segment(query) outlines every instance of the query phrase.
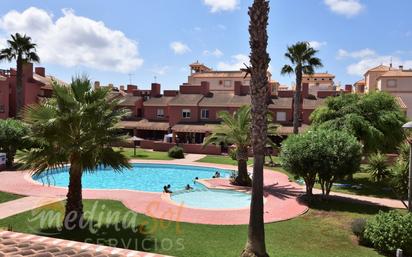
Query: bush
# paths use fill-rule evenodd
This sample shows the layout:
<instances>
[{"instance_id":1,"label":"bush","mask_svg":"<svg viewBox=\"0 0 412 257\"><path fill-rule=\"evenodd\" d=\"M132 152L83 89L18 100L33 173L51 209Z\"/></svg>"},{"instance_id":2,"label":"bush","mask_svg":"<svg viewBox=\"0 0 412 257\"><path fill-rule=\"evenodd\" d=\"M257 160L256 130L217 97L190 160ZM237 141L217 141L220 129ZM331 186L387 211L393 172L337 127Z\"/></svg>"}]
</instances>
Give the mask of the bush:
<instances>
[{"instance_id":1,"label":"bush","mask_svg":"<svg viewBox=\"0 0 412 257\"><path fill-rule=\"evenodd\" d=\"M403 250L408 255L412 254L412 213L403 214L397 211L390 211L389 213L381 212L367 221L363 235L364 239L376 249L383 252L394 253L399 248Z\"/></svg>"},{"instance_id":2,"label":"bush","mask_svg":"<svg viewBox=\"0 0 412 257\"><path fill-rule=\"evenodd\" d=\"M387 156L379 152L376 153L372 154L369 156L367 170L371 175L371 177L374 181L379 182L389 177L390 173Z\"/></svg>"},{"instance_id":3,"label":"bush","mask_svg":"<svg viewBox=\"0 0 412 257\"><path fill-rule=\"evenodd\" d=\"M359 238L363 235L365 229L366 223L366 219L360 218L356 218L358 219L354 219L351 225L352 232Z\"/></svg>"},{"instance_id":4,"label":"bush","mask_svg":"<svg viewBox=\"0 0 412 257\"><path fill-rule=\"evenodd\" d=\"M169 149L168 154L169 157L177 159L181 159L184 158L184 152L182 147L174 146L173 147Z\"/></svg>"}]
</instances>

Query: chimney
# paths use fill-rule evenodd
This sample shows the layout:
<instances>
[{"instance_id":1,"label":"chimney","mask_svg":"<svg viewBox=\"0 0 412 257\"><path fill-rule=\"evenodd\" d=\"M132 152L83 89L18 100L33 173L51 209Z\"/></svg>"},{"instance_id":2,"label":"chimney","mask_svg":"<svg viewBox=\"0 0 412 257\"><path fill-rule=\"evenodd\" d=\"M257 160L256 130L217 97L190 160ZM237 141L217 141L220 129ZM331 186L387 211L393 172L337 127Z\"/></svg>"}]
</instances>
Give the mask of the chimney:
<instances>
[{"instance_id":1,"label":"chimney","mask_svg":"<svg viewBox=\"0 0 412 257\"><path fill-rule=\"evenodd\" d=\"M177 96L178 92L177 90L164 90L164 96L171 97Z\"/></svg>"},{"instance_id":2,"label":"chimney","mask_svg":"<svg viewBox=\"0 0 412 257\"><path fill-rule=\"evenodd\" d=\"M95 81L94 84L94 88L96 89L100 88L100 82L99 81Z\"/></svg>"},{"instance_id":3,"label":"chimney","mask_svg":"<svg viewBox=\"0 0 412 257\"><path fill-rule=\"evenodd\" d=\"M23 66L23 75L25 79L25 80L32 79L33 77L33 64L31 63L24 63Z\"/></svg>"},{"instance_id":4,"label":"chimney","mask_svg":"<svg viewBox=\"0 0 412 257\"><path fill-rule=\"evenodd\" d=\"M132 85L128 84L127 87L127 91L126 89L127 93L133 93L133 91L138 89L139 88L135 85Z\"/></svg>"},{"instance_id":5,"label":"chimney","mask_svg":"<svg viewBox=\"0 0 412 257\"><path fill-rule=\"evenodd\" d=\"M234 94L239 96L242 95L242 85L241 81L235 81L234 86Z\"/></svg>"},{"instance_id":6,"label":"chimney","mask_svg":"<svg viewBox=\"0 0 412 257\"><path fill-rule=\"evenodd\" d=\"M302 86L302 99L307 98L309 94L309 84L307 83L303 83Z\"/></svg>"},{"instance_id":7,"label":"chimney","mask_svg":"<svg viewBox=\"0 0 412 257\"><path fill-rule=\"evenodd\" d=\"M352 85L348 84L346 85L345 86L345 92L352 92Z\"/></svg>"},{"instance_id":8,"label":"chimney","mask_svg":"<svg viewBox=\"0 0 412 257\"><path fill-rule=\"evenodd\" d=\"M43 67L36 67L35 70L35 74L39 75L40 76L45 77L45 68Z\"/></svg>"},{"instance_id":9,"label":"chimney","mask_svg":"<svg viewBox=\"0 0 412 257\"><path fill-rule=\"evenodd\" d=\"M120 85L120 90L122 91L126 90L125 89L124 85Z\"/></svg>"},{"instance_id":10,"label":"chimney","mask_svg":"<svg viewBox=\"0 0 412 257\"><path fill-rule=\"evenodd\" d=\"M209 94L210 90L210 86L209 82L205 81L202 81L201 84L201 92L199 92L205 96Z\"/></svg>"},{"instance_id":11,"label":"chimney","mask_svg":"<svg viewBox=\"0 0 412 257\"><path fill-rule=\"evenodd\" d=\"M403 65L399 65L399 70L403 71L403 67L404 69Z\"/></svg>"},{"instance_id":12,"label":"chimney","mask_svg":"<svg viewBox=\"0 0 412 257\"><path fill-rule=\"evenodd\" d=\"M155 97L159 96L161 92L160 93L161 89L161 84L157 83L152 83L151 86L150 97Z\"/></svg>"}]
</instances>

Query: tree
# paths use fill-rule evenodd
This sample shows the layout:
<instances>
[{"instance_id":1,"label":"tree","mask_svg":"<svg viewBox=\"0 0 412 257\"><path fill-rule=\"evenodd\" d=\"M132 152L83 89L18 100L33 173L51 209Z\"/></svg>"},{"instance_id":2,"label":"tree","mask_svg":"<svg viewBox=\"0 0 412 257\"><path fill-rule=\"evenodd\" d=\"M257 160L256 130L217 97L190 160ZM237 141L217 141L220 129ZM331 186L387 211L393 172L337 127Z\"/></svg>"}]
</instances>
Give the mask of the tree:
<instances>
[{"instance_id":1,"label":"tree","mask_svg":"<svg viewBox=\"0 0 412 257\"><path fill-rule=\"evenodd\" d=\"M270 58L267 52L267 43L268 39L267 30L269 10L269 2L265 0L255 0L249 10L250 21L249 28L249 41L251 50L250 59L251 67L248 67L247 72L251 74L251 80L252 124L251 128L252 132L252 145L254 156L252 191L252 195L250 211L250 217L248 229L248 238L245 248L242 253L241 257L264 257L268 256L266 251L264 225L263 187L263 170L265 158L265 148L267 141L267 136L268 92L269 88L267 74Z\"/></svg>"},{"instance_id":2,"label":"tree","mask_svg":"<svg viewBox=\"0 0 412 257\"><path fill-rule=\"evenodd\" d=\"M310 75L314 73L315 69L323 66L321 60L315 56L318 51L311 47L308 42L297 42L296 44L287 47L287 51L284 56L290 61L293 66L287 64L282 67L281 72L282 75L286 74L290 74L294 73L296 80L296 86L294 96L294 103L293 126L293 133L297 134L300 126L301 112L301 107L302 95L301 97L302 80L303 74L308 74Z\"/></svg>"},{"instance_id":3,"label":"tree","mask_svg":"<svg viewBox=\"0 0 412 257\"><path fill-rule=\"evenodd\" d=\"M346 94L336 97L328 98L324 106L317 108L311 115L312 125L316 128L320 128L336 130L343 130L355 136L364 146L364 151L368 153L378 151L387 152L396 150L396 148L404 139L402 126L406 121L406 116L401 110L394 97L384 92L374 92L363 95L355 94Z\"/></svg>"},{"instance_id":4,"label":"tree","mask_svg":"<svg viewBox=\"0 0 412 257\"><path fill-rule=\"evenodd\" d=\"M19 112L23 106L24 102L23 74L23 64L29 62L39 62L40 59L36 52L36 44L32 43L31 37L17 33L15 35L11 35L11 40L7 40L8 47L0 51L0 60L5 60L9 61L16 60L17 71L16 78L16 111Z\"/></svg>"},{"instance_id":5,"label":"tree","mask_svg":"<svg viewBox=\"0 0 412 257\"><path fill-rule=\"evenodd\" d=\"M374 181L379 182L380 182L385 179L390 175L390 171L387 156L379 152L377 153L371 154L368 159L367 171L371 172L371 177Z\"/></svg>"},{"instance_id":6,"label":"tree","mask_svg":"<svg viewBox=\"0 0 412 257\"><path fill-rule=\"evenodd\" d=\"M226 111L219 112L218 116L222 121L221 125L214 129L212 134L207 137L203 145L215 144L218 145L222 144L227 145L235 145L236 147L234 151L235 158L238 163L238 173L234 181L234 185L247 186L251 186L252 182L248 174L247 168L248 154L251 144L251 107L246 105L239 108L233 115ZM268 128L270 134L275 134L276 126L271 122L270 115L268 115L269 129ZM273 144L269 138L268 139L269 144Z\"/></svg>"},{"instance_id":7,"label":"tree","mask_svg":"<svg viewBox=\"0 0 412 257\"><path fill-rule=\"evenodd\" d=\"M69 173L70 178L65 209L64 225L65 229L78 229L83 221L82 186L82 173L87 172L96 172L98 165L111 167L116 171L120 171L124 168L130 168L128 160L121 152L113 150L111 145L123 140L116 125L127 113L124 109L115 108L118 103L116 99L108 100L108 89L99 88L92 90L90 81L84 77L74 78L70 86L64 86L54 82L53 87L54 97L44 103L26 107L23 113L24 121L31 125L31 136L38 146L24 153L23 160L26 166L31 169L34 175L49 172L68 163L70 164Z\"/></svg>"},{"instance_id":8,"label":"tree","mask_svg":"<svg viewBox=\"0 0 412 257\"><path fill-rule=\"evenodd\" d=\"M352 174L358 170L360 165L362 146L353 136L341 131L321 130L312 130L305 133L291 136L283 142L281 156L282 167L293 174L304 179L306 187L306 195L311 197L313 187L318 176L322 189L322 193L327 196L330 192L332 185L337 179L342 178L347 175Z\"/></svg>"},{"instance_id":9,"label":"tree","mask_svg":"<svg viewBox=\"0 0 412 257\"><path fill-rule=\"evenodd\" d=\"M18 120L12 119L7 119L5 120L0 120L0 152L5 152L7 159L7 167L11 167L14 162L14 158L16 154L17 150L21 150L29 146L30 142L26 137L28 135L29 131L28 127L22 122Z\"/></svg>"}]
</instances>

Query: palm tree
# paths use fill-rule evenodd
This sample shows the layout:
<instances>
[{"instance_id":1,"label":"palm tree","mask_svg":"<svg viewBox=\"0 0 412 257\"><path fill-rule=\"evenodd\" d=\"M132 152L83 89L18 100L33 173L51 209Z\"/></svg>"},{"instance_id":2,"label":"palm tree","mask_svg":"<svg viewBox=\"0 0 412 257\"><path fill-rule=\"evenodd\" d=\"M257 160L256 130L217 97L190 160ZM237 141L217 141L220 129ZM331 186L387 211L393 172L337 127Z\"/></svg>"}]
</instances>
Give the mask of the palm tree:
<instances>
[{"instance_id":1,"label":"palm tree","mask_svg":"<svg viewBox=\"0 0 412 257\"><path fill-rule=\"evenodd\" d=\"M125 110L116 108L117 100L107 100L108 90L101 88L91 90L91 82L85 77L74 78L70 86L64 86L54 82L53 87L54 97L44 103L28 106L23 110L23 118L31 127L31 138L37 146L29 151L24 153L22 157L26 167L30 168L34 175L51 172L58 167L62 167L68 163L70 164L69 173L70 178L65 209L64 225L65 229L77 229L83 221L82 186L82 173L87 172L95 172L99 165L112 167L116 171L120 171L124 168L129 168L128 159L120 152L113 150L111 145L123 139L116 127L121 118L128 114Z\"/></svg>"},{"instance_id":2,"label":"palm tree","mask_svg":"<svg viewBox=\"0 0 412 257\"><path fill-rule=\"evenodd\" d=\"M7 40L8 47L0 51L0 60L5 60L9 61L16 60L17 71L16 78L16 112L19 112L23 106L24 102L23 74L23 64L30 62L39 62L40 59L36 52L36 44L31 42L31 37L17 33L15 35L11 35L11 40Z\"/></svg>"},{"instance_id":3,"label":"palm tree","mask_svg":"<svg viewBox=\"0 0 412 257\"><path fill-rule=\"evenodd\" d=\"M368 164L366 170L371 173L371 177L375 182L380 182L390 176L390 171L387 156L379 152L376 153L372 154L371 154L368 159Z\"/></svg>"},{"instance_id":4,"label":"palm tree","mask_svg":"<svg viewBox=\"0 0 412 257\"><path fill-rule=\"evenodd\" d=\"M296 81L296 85L294 97L294 101L293 128L293 133L296 134L298 133L298 129L300 125L301 113L301 94L302 80L303 74L308 74L310 75L314 73L315 68L321 67L323 66L320 59L315 56L318 51L311 47L308 42L297 42L297 43L287 48L287 52L285 53L285 57L290 60L291 64L294 65L293 67L289 65L284 65L281 71L281 75L295 73Z\"/></svg>"},{"instance_id":5,"label":"palm tree","mask_svg":"<svg viewBox=\"0 0 412 257\"><path fill-rule=\"evenodd\" d=\"M265 0L255 0L249 10L250 21L249 28L249 41L251 50L250 59L251 67L248 67L248 71L251 75L251 81L252 123L251 127L252 133L252 144L254 156L253 176L252 187L252 194L248 232L248 237L245 248L240 256L244 257L267 257L265 241L264 222L263 187L263 170L265 159L265 148L267 141L267 130L268 126L267 122L268 106L268 81L267 72L270 59L267 49L267 43L268 39L267 30L269 10L269 2Z\"/></svg>"},{"instance_id":6,"label":"palm tree","mask_svg":"<svg viewBox=\"0 0 412 257\"><path fill-rule=\"evenodd\" d=\"M251 186L252 182L248 174L247 168L248 154L251 144L251 106L246 105L239 108L233 115L226 111L219 112L218 115L222 122L217 128L213 130L213 133L206 138L204 145L214 144L218 145L222 144L227 145L235 145L236 147L234 151L236 159L238 163L238 174L234 181L234 185L245 186ZM275 134L276 126L272 122L270 125L270 134ZM268 146L274 145L268 137ZM269 122L271 122L271 116L268 115Z\"/></svg>"}]
</instances>

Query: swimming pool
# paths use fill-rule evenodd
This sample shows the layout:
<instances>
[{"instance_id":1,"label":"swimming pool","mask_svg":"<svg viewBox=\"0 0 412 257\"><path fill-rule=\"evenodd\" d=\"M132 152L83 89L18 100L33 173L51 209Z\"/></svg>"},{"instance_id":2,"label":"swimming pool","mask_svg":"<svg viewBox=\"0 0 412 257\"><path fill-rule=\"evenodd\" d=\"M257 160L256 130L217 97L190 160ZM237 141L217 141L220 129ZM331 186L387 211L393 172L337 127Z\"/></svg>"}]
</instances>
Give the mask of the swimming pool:
<instances>
[{"instance_id":1,"label":"swimming pool","mask_svg":"<svg viewBox=\"0 0 412 257\"><path fill-rule=\"evenodd\" d=\"M175 202L179 204L183 204L184 206L198 208L228 209L233 209L246 208L250 206L251 196L252 195L244 193L231 190L218 190L200 189L196 189L191 191L184 191L173 193L170 198Z\"/></svg>"},{"instance_id":2,"label":"swimming pool","mask_svg":"<svg viewBox=\"0 0 412 257\"><path fill-rule=\"evenodd\" d=\"M84 173L82 179L82 184L84 188L95 189L125 189L152 192L163 192L163 185L171 185L170 191L183 190L188 183L195 189L205 188L202 184L193 182L195 178L203 179L212 178L216 171L220 171L221 177L226 178L230 177L232 171L206 167L165 164L132 164L132 168L123 170L123 172L115 172L110 168L101 168L97 171L92 173ZM34 176L33 179L44 184L49 184L54 186L67 187L69 183L68 167L62 169L58 169L48 174L43 174L38 176Z\"/></svg>"}]
</instances>

